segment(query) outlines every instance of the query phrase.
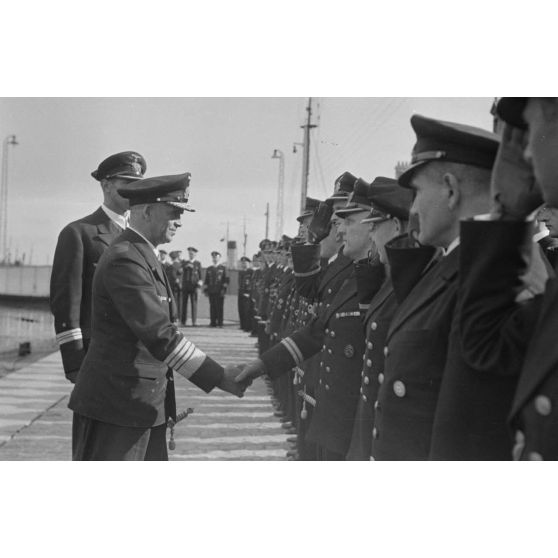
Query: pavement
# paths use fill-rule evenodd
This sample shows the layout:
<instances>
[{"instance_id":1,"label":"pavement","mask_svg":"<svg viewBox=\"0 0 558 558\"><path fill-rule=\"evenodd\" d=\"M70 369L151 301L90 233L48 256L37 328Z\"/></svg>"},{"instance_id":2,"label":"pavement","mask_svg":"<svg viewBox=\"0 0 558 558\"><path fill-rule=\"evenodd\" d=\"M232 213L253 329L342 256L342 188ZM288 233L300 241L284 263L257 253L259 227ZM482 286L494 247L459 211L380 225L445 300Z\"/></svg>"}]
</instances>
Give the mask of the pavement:
<instances>
[{"instance_id":1,"label":"pavement","mask_svg":"<svg viewBox=\"0 0 558 558\"><path fill-rule=\"evenodd\" d=\"M175 427L176 448L168 454L172 461L193 460L287 460L287 451L293 449L287 440L288 435L275 414L267 384L262 378L256 380L241 399L215 389L210 394L206 394L177 374L175 378L178 412L192 407L193 412ZM72 386L64 377L60 356L57 351L27 366L0 378L0 461L32 460L37 461L65 461L71 459L71 426L72 414L67 405ZM227 321L224 328L208 328L206 320L201 320L200 326L183 328L184 335L221 364L242 364L256 357L255 339L239 329L237 322Z\"/></svg>"}]
</instances>

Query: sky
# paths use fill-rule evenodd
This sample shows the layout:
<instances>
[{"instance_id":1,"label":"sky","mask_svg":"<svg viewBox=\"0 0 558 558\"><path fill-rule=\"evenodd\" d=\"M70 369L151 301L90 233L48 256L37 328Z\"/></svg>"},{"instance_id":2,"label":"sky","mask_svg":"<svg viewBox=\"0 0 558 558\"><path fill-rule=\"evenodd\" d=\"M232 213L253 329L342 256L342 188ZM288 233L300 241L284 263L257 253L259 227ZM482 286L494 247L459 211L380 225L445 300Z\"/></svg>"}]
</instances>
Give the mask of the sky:
<instances>
[{"instance_id":1,"label":"sky","mask_svg":"<svg viewBox=\"0 0 558 558\"><path fill-rule=\"evenodd\" d=\"M182 227L167 250L197 246L202 264L209 263L211 250L224 251L227 226L230 240L236 240L240 257L243 253L243 231L245 222L247 237L246 254L251 257L266 234L266 203L270 204L269 237L276 238L276 208L280 161L271 157L275 148L284 152L284 234L296 235L302 177L302 139L308 98L302 97L110 98L20 97L0 99L0 138L15 134L19 145L8 148L8 238L12 256L25 254L25 260L35 265L51 264L59 230L67 223L93 212L102 201L100 185L89 175L105 157L119 151L136 150L147 160L146 177L188 172L192 175L190 201L196 212L183 216ZM371 182L376 176L393 176L396 162L409 160L415 137L408 120L413 113L492 129L491 98L425 98L385 97L352 98L312 97L312 122L318 126L311 131L309 196L323 199L332 193L335 178L346 170Z\"/></svg>"}]
</instances>

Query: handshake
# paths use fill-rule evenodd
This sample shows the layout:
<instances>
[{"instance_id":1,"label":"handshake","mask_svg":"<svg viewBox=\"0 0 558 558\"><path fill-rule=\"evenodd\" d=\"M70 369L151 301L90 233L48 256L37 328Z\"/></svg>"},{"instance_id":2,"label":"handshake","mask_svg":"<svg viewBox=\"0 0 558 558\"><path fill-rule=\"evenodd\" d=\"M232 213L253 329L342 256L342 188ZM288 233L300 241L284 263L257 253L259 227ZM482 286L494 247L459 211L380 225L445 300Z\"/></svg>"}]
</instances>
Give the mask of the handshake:
<instances>
[{"instance_id":1,"label":"handshake","mask_svg":"<svg viewBox=\"0 0 558 558\"><path fill-rule=\"evenodd\" d=\"M257 359L246 365L241 366L231 365L224 366L224 373L223 378L218 386L222 390L237 396L238 397L243 397L245 391L251 384L253 380L265 373L265 364L259 359Z\"/></svg>"}]
</instances>

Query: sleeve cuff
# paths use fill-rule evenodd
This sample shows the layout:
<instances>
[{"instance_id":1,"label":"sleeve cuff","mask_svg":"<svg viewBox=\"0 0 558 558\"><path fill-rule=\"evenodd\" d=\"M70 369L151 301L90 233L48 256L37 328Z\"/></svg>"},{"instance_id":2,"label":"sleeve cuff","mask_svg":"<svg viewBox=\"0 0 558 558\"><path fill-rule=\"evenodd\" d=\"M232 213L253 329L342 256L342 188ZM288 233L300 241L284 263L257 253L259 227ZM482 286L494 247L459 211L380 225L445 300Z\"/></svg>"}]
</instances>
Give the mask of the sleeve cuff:
<instances>
[{"instance_id":1,"label":"sleeve cuff","mask_svg":"<svg viewBox=\"0 0 558 558\"><path fill-rule=\"evenodd\" d=\"M222 366L206 355L200 367L188 378L192 383L207 393L211 391L221 383L224 375L224 370Z\"/></svg>"}]
</instances>

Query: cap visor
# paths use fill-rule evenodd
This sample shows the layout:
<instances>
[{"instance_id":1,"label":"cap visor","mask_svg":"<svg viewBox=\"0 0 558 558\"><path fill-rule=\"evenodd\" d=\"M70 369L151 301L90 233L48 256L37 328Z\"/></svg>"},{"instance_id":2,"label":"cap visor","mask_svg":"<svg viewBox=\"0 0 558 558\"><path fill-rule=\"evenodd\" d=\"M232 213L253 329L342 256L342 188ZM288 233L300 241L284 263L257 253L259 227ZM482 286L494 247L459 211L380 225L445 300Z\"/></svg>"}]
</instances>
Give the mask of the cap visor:
<instances>
[{"instance_id":1,"label":"cap visor","mask_svg":"<svg viewBox=\"0 0 558 558\"><path fill-rule=\"evenodd\" d=\"M163 203L165 203L174 207L190 212L195 212L196 210L188 205L188 203L178 202L167 201Z\"/></svg>"},{"instance_id":2,"label":"cap visor","mask_svg":"<svg viewBox=\"0 0 558 558\"><path fill-rule=\"evenodd\" d=\"M340 217L345 217L345 216L353 213L364 212L370 212L369 208L359 207L355 207L351 208L346 208L340 209L335 212L335 216L336 215Z\"/></svg>"},{"instance_id":3,"label":"cap visor","mask_svg":"<svg viewBox=\"0 0 558 558\"><path fill-rule=\"evenodd\" d=\"M423 161L419 161L410 165L403 173L399 176L398 181L399 186L406 188L412 188L410 183L413 175L417 168L423 166L429 162L430 162L428 159Z\"/></svg>"}]
</instances>

